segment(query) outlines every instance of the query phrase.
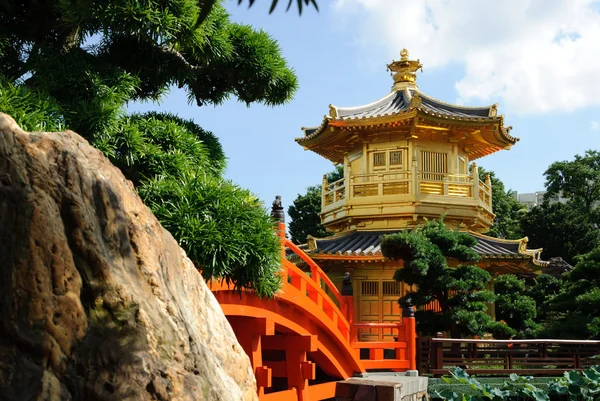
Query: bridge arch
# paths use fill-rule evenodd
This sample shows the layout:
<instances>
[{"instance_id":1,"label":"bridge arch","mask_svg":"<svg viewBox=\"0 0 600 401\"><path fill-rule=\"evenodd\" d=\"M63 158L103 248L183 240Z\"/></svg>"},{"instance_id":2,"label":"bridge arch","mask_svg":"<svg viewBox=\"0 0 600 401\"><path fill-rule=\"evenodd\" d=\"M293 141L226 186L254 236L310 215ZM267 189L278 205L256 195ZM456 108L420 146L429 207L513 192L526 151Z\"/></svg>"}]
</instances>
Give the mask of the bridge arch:
<instances>
[{"instance_id":1,"label":"bridge arch","mask_svg":"<svg viewBox=\"0 0 600 401\"><path fill-rule=\"evenodd\" d=\"M355 326L364 328L365 324L353 324L353 297L344 297L316 263L288 239L282 238L282 249L288 248L298 255L310 268L310 276L284 257L282 263L282 288L272 299L261 298L251 291L237 291L227 284L214 282L210 283L211 289L232 326L238 340L249 357L256 377L260 401L281 401L285 400L314 401L335 397L336 382L364 372L368 369L392 369L399 370L414 369L414 318L407 319L409 324L383 324L386 329L398 329L398 341L363 343L357 340ZM395 348L397 357L394 361L383 358L383 349ZM360 349L370 349L370 360L360 360ZM379 329L378 324L367 324L368 328Z\"/></svg>"}]
</instances>

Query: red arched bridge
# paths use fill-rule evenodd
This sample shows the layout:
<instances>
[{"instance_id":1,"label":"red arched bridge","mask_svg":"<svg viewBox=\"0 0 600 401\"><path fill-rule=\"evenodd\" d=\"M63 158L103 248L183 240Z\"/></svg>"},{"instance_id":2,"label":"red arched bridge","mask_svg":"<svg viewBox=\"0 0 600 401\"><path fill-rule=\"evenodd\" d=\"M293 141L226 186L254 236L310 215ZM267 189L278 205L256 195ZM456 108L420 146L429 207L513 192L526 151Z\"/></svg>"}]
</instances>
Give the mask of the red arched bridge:
<instances>
[{"instance_id":1,"label":"red arched bridge","mask_svg":"<svg viewBox=\"0 0 600 401\"><path fill-rule=\"evenodd\" d=\"M302 259L310 269L309 275L282 256L282 289L273 299L260 298L251 292L239 292L224 284L212 283L211 289L219 302L234 331L239 342L249 357L257 380L259 400L284 401L292 400L307 401L324 400L335 396L336 382L370 370L385 370L402 371L416 369L416 338L414 317L404 317L400 323L353 323L354 311L352 296L342 296L333 283L314 261L295 245L285 238L285 226L280 224L279 229L282 234L282 253L288 248ZM393 332L395 341L383 341L383 335L379 335L380 341L359 341L357 333L360 329L383 332Z\"/></svg>"}]
</instances>

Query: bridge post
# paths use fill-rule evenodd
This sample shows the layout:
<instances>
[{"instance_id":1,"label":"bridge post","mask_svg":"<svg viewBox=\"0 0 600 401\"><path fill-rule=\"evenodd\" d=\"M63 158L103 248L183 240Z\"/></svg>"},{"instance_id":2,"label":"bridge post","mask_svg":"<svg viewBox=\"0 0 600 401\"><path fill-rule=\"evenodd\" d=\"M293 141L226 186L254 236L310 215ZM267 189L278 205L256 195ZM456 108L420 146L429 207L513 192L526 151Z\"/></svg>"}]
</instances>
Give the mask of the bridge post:
<instances>
[{"instance_id":1,"label":"bridge post","mask_svg":"<svg viewBox=\"0 0 600 401\"><path fill-rule=\"evenodd\" d=\"M282 204L280 195L277 195L275 200L272 205L271 216L277 227L277 234L280 239L281 249L281 255L282 261L285 260L286 256L285 245L286 236L285 213ZM282 268L285 270L284 264L282 262ZM287 276L286 276L284 282L287 281Z\"/></svg>"},{"instance_id":2,"label":"bridge post","mask_svg":"<svg viewBox=\"0 0 600 401\"><path fill-rule=\"evenodd\" d=\"M285 361L279 362L271 362L267 361L266 364L273 367L273 377L287 377L288 386L288 390L296 389L297 401L309 401L309 380L314 380L316 376L316 364L307 360L308 353L317 351L317 335L299 335L288 334L265 337L264 350L285 350ZM284 400L288 401L289 398L281 398Z\"/></svg>"},{"instance_id":3,"label":"bridge post","mask_svg":"<svg viewBox=\"0 0 600 401\"><path fill-rule=\"evenodd\" d=\"M406 352L406 357L409 362L409 370L416 370L416 327L415 312L413 306L407 306L403 311L402 323L403 323L405 330L405 340L407 345Z\"/></svg>"},{"instance_id":4,"label":"bridge post","mask_svg":"<svg viewBox=\"0 0 600 401\"><path fill-rule=\"evenodd\" d=\"M350 330L349 336L349 340L350 344L357 342L357 332L354 326L354 310L353 287L351 281L350 272L346 272L344 276L341 292L342 298L344 302L342 306L342 312L349 324Z\"/></svg>"},{"instance_id":5,"label":"bridge post","mask_svg":"<svg viewBox=\"0 0 600 401\"><path fill-rule=\"evenodd\" d=\"M229 321L233 329L240 344L250 359L251 365L254 372L257 384L257 392L259 397L264 395L264 389L272 386L272 370L263 365L262 351L263 347L263 335L271 336L275 334L273 322L266 318L236 317L230 317Z\"/></svg>"}]
</instances>

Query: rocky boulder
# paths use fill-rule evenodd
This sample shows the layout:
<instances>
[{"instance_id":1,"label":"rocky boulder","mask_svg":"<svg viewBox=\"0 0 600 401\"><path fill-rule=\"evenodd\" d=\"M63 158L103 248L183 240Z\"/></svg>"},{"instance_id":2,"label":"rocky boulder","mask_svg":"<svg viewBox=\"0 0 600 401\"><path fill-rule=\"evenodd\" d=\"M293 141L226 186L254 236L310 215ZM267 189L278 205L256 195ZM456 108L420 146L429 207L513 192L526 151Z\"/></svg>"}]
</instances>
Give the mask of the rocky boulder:
<instances>
[{"instance_id":1,"label":"rocky boulder","mask_svg":"<svg viewBox=\"0 0 600 401\"><path fill-rule=\"evenodd\" d=\"M137 195L131 184L102 154L74 132L46 133L28 133L21 130L11 117L0 113L0 400L256 400L256 385L249 361L215 299L190 261L169 233L165 231Z\"/></svg>"}]
</instances>

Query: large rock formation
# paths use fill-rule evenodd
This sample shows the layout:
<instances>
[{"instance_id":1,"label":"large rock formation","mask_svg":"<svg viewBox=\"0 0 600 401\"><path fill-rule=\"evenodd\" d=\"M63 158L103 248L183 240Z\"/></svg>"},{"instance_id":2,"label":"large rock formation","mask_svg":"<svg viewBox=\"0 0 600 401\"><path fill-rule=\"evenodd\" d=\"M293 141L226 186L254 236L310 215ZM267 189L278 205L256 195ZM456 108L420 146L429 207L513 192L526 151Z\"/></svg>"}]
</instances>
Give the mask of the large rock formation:
<instances>
[{"instance_id":1,"label":"large rock formation","mask_svg":"<svg viewBox=\"0 0 600 401\"><path fill-rule=\"evenodd\" d=\"M73 132L51 133L26 133L17 126L12 118L0 113L0 400L256 400L255 380L248 360L218 305L199 274L169 233L164 230L138 197L131 184L102 154Z\"/></svg>"}]
</instances>

